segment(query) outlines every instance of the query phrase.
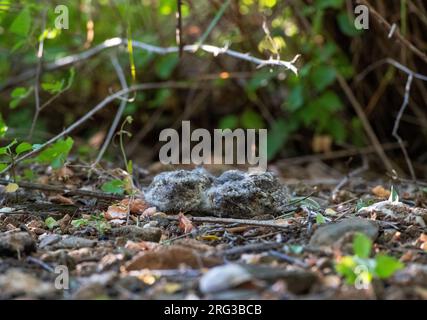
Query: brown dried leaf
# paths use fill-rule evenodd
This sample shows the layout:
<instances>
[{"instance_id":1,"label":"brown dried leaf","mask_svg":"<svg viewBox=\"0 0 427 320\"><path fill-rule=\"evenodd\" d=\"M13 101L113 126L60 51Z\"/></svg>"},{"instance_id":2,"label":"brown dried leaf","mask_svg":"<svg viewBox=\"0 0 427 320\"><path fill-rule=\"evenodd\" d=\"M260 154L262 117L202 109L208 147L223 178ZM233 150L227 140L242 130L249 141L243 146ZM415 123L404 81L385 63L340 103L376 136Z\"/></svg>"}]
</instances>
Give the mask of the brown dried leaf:
<instances>
[{"instance_id":1,"label":"brown dried leaf","mask_svg":"<svg viewBox=\"0 0 427 320\"><path fill-rule=\"evenodd\" d=\"M56 195L48 198L49 201L53 203L59 204L74 205L74 201L71 199L61 195Z\"/></svg>"},{"instance_id":2,"label":"brown dried leaf","mask_svg":"<svg viewBox=\"0 0 427 320\"><path fill-rule=\"evenodd\" d=\"M194 228L193 224L192 223L183 213L179 213L178 218L179 223L179 227L184 233L188 233L192 231Z\"/></svg>"},{"instance_id":3,"label":"brown dried leaf","mask_svg":"<svg viewBox=\"0 0 427 320\"><path fill-rule=\"evenodd\" d=\"M125 198L127 199L123 199L119 204L120 206L127 207L129 206L130 212L133 214L141 214L149 207L147 203L142 199L139 198L133 199L131 202L129 198Z\"/></svg>"},{"instance_id":4,"label":"brown dried leaf","mask_svg":"<svg viewBox=\"0 0 427 320\"><path fill-rule=\"evenodd\" d=\"M142 216L143 218L147 218L151 217L157 213L157 211L156 207L150 207L143 211Z\"/></svg>"},{"instance_id":5,"label":"brown dried leaf","mask_svg":"<svg viewBox=\"0 0 427 320\"><path fill-rule=\"evenodd\" d=\"M146 241L135 242L133 241L128 240L125 245L125 248L129 250L136 251L150 251L154 249L159 247L159 244L154 242Z\"/></svg>"},{"instance_id":6,"label":"brown dried leaf","mask_svg":"<svg viewBox=\"0 0 427 320\"><path fill-rule=\"evenodd\" d=\"M380 198L387 199L390 197L390 190L386 189L382 186L379 185L377 186L371 190L374 195Z\"/></svg>"},{"instance_id":7,"label":"brown dried leaf","mask_svg":"<svg viewBox=\"0 0 427 320\"><path fill-rule=\"evenodd\" d=\"M104 215L107 220L122 219L126 219L128 214L128 210L127 206L116 205L113 205L109 206L107 211L104 214Z\"/></svg>"}]
</instances>

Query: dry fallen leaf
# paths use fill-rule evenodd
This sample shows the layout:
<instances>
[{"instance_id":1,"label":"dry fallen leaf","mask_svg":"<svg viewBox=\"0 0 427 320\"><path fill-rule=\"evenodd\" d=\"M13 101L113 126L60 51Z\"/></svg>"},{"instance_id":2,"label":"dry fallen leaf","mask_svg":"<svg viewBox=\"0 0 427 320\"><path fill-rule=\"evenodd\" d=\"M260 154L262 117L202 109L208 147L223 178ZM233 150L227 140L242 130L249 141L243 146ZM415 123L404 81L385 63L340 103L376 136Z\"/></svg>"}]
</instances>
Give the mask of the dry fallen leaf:
<instances>
[{"instance_id":1,"label":"dry fallen leaf","mask_svg":"<svg viewBox=\"0 0 427 320\"><path fill-rule=\"evenodd\" d=\"M379 185L377 186L371 190L374 195L380 198L386 199L390 197L390 190L386 189L382 186Z\"/></svg>"},{"instance_id":2,"label":"dry fallen leaf","mask_svg":"<svg viewBox=\"0 0 427 320\"><path fill-rule=\"evenodd\" d=\"M74 172L69 168L66 166L64 166L59 169L53 171L53 175L52 176L55 180L62 181L66 181L70 179L70 178L74 176Z\"/></svg>"},{"instance_id":3,"label":"dry fallen leaf","mask_svg":"<svg viewBox=\"0 0 427 320\"><path fill-rule=\"evenodd\" d=\"M74 203L72 199L65 197L61 195L56 195L48 198L49 201L53 203L62 204L73 205Z\"/></svg>"},{"instance_id":4,"label":"dry fallen leaf","mask_svg":"<svg viewBox=\"0 0 427 320\"><path fill-rule=\"evenodd\" d=\"M192 231L194 228L193 224L192 223L183 213L179 213L178 218L179 223L179 227L184 233L188 233Z\"/></svg>"},{"instance_id":5,"label":"dry fallen leaf","mask_svg":"<svg viewBox=\"0 0 427 320\"><path fill-rule=\"evenodd\" d=\"M146 241L135 242L133 241L128 240L125 245L125 248L129 250L136 251L149 251L159 247L159 244L154 242Z\"/></svg>"},{"instance_id":6,"label":"dry fallen leaf","mask_svg":"<svg viewBox=\"0 0 427 320\"><path fill-rule=\"evenodd\" d=\"M133 214L141 214L149 207L147 203L142 199L138 198L131 201L130 200L129 198L125 198L127 199L123 199L119 204L120 206L127 207L129 206L130 212Z\"/></svg>"},{"instance_id":7,"label":"dry fallen leaf","mask_svg":"<svg viewBox=\"0 0 427 320\"><path fill-rule=\"evenodd\" d=\"M12 193L16 192L19 188L19 185L15 183L10 183L5 187L4 191L7 193Z\"/></svg>"},{"instance_id":8,"label":"dry fallen leaf","mask_svg":"<svg viewBox=\"0 0 427 320\"><path fill-rule=\"evenodd\" d=\"M327 135L316 135L313 137L312 144L312 150L316 153L326 153L331 151L332 145L332 140L331 136Z\"/></svg>"},{"instance_id":9,"label":"dry fallen leaf","mask_svg":"<svg viewBox=\"0 0 427 320\"><path fill-rule=\"evenodd\" d=\"M152 216L157 213L157 211L156 207L151 207L147 208L142 214L143 219L144 218L148 218Z\"/></svg>"},{"instance_id":10,"label":"dry fallen leaf","mask_svg":"<svg viewBox=\"0 0 427 320\"><path fill-rule=\"evenodd\" d=\"M127 206L114 205L110 205L112 206L109 206L107 211L104 214L104 215L107 220L122 219L126 219L128 214L128 210Z\"/></svg>"}]
</instances>

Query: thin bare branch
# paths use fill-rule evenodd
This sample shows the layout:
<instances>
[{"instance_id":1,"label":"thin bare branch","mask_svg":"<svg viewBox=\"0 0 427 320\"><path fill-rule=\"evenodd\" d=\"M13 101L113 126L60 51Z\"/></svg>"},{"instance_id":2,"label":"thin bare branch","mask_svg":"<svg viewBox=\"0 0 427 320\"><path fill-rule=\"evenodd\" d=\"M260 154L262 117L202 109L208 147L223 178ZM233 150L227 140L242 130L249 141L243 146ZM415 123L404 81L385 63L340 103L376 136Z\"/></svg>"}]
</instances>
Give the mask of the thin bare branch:
<instances>
[{"instance_id":1,"label":"thin bare branch","mask_svg":"<svg viewBox=\"0 0 427 320\"><path fill-rule=\"evenodd\" d=\"M199 49L217 56L221 54L229 56L252 63L258 66L270 66L283 67L290 70L297 75L298 69L294 64L299 55L295 56L291 61L280 60L271 58L267 60L256 58L247 53L243 53L232 50L225 47L221 48L216 46L204 44L202 45L195 44L191 45L186 45L181 49L186 52L194 53ZM105 50L121 46L127 44L127 39L117 37L106 40L100 44L86 51L61 58L51 62L46 63L42 66L44 71L51 71L78 63L79 62L86 60L100 53ZM133 40L133 47L145 51L163 55L179 52L179 47L175 46L171 47L161 47L148 44L139 41ZM36 69L30 69L11 79L0 85L0 90L11 86L34 77L36 73Z\"/></svg>"}]
</instances>

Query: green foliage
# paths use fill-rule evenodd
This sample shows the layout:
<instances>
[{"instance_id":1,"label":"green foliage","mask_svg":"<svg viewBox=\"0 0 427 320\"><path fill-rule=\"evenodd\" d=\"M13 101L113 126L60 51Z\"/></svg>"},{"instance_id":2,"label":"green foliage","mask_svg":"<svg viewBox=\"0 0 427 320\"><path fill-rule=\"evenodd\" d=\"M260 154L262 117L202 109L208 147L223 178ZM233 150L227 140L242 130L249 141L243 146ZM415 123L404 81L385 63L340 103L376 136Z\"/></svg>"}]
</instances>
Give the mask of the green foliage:
<instances>
[{"instance_id":1,"label":"green foliage","mask_svg":"<svg viewBox=\"0 0 427 320\"><path fill-rule=\"evenodd\" d=\"M104 183L101 187L101 190L107 193L118 194L124 194L124 191L125 185L124 181L117 179Z\"/></svg>"},{"instance_id":2,"label":"green foliage","mask_svg":"<svg viewBox=\"0 0 427 320\"><path fill-rule=\"evenodd\" d=\"M327 223L326 222L325 218L321 213L317 213L316 218L316 223L320 225L321 224Z\"/></svg>"},{"instance_id":3,"label":"green foliage","mask_svg":"<svg viewBox=\"0 0 427 320\"><path fill-rule=\"evenodd\" d=\"M314 87L319 92L320 92L326 89L329 85L333 84L336 78L336 72L335 68L325 65L321 65L316 68L315 67L313 71L310 75L310 79Z\"/></svg>"},{"instance_id":4,"label":"green foliage","mask_svg":"<svg viewBox=\"0 0 427 320\"><path fill-rule=\"evenodd\" d=\"M58 226L59 225L57 221L53 218L51 217L47 217L45 221L45 225L51 230Z\"/></svg>"},{"instance_id":5,"label":"green foliage","mask_svg":"<svg viewBox=\"0 0 427 320\"><path fill-rule=\"evenodd\" d=\"M375 202L373 199L369 199L365 200L363 199L359 199L356 204L356 212L360 210L365 207L367 207L371 205Z\"/></svg>"},{"instance_id":6,"label":"green foliage","mask_svg":"<svg viewBox=\"0 0 427 320\"><path fill-rule=\"evenodd\" d=\"M61 139L56 142L51 146L42 151L36 158L36 161L43 164L48 164L52 166L52 168L57 169L63 166L68 156L68 155L72 148L74 142L72 138L68 137L67 139Z\"/></svg>"},{"instance_id":7,"label":"green foliage","mask_svg":"<svg viewBox=\"0 0 427 320\"><path fill-rule=\"evenodd\" d=\"M16 18L15 18L10 26L9 31L23 37L27 36L30 30L31 26L31 14L30 9L27 5L21 11Z\"/></svg>"},{"instance_id":8,"label":"green foliage","mask_svg":"<svg viewBox=\"0 0 427 320\"><path fill-rule=\"evenodd\" d=\"M0 115L0 138L3 138L5 135L8 129L8 128L4 120L3 119L1 112Z\"/></svg>"},{"instance_id":9,"label":"green foliage","mask_svg":"<svg viewBox=\"0 0 427 320\"><path fill-rule=\"evenodd\" d=\"M12 100L10 101L9 106L11 109L15 109L20 103L23 100L29 96L33 89L32 87L28 88L21 87L17 87L12 91L11 96Z\"/></svg>"},{"instance_id":10,"label":"green foliage","mask_svg":"<svg viewBox=\"0 0 427 320\"><path fill-rule=\"evenodd\" d=\"M372 247L372 243L370 239L363 234L361 233L357 233L354 238L353 243L353 248L354 254L363 259L365 259L369 257Z\"/></svg>"},{"instance_id":11,"label":"green foliage","mask_svg":"<svg viewBox=\"0 0 427 320\"><path fill-rule=\"evenodd\" d=\"M33 147L30 143L26 142L22 142L16 147L15 151L16 155L19 155L25 152L29 151L33 149Z\"/></svg>"},{"instance_id":12,"label":"green foliage","mask_svg":"<svg viewBox=\"0 0 427 320\"><path fill-rule=\"evenodd\" d=\"M79 229L85 227L89 226L93 227L97 230L99 234L103 235L104 234L109 230L111 229L111 226L102 215L92 215L88 218L86 218L76 219L71 221L71 225L75 228Z\"/></svg>"},{"instance_id":13,"label":"green foliage","mask_svg":"<svg viewBox=\"0 0 427 320\"><path fill-rule=\"evenodd\" d=\"M390 192L390 196L389 201L394 202L399 202L399 196L396 188L392 185L391 188Z\"/></svg>"},{"instance_id":14,"label":"green foliage","mask_svg":"<svg viewBox=\"0 0 427 320\"><path fill-rule=\"evenodd\" d=\"M298 78L279 68L262 68L257 70L244 62L233 62L232 58L215 58L199 50L195 59L203 59L206 63L214 61L204 72L247 72L251 77L234 80L221 78L209 83L213 90L226 87L233 81L244 89L237 112L216 118L219 128L268 128L268 157L271 161L289 144L293 143L292 135L298 130L309 136L306 140L310 144L310 135L329 135L335 144L350 143L360 146L364 145L363 129L357 119L346 112L340 91L336 89L338 74L348 79L355 74L349 58L340 46L326 36L327 18L336 17L336 31L350 37L357 37L362 33L355 29L344 0L319 0L298 4L294 8L276 0L247 0L228 6L233 1L222 1L221 7L204 2L190 8L185 2L182 7L185 45L205 40L220 46L227 43L235 50L265 59L278 53L281 59L289 60L296 53L302 53L301 69ZM0 73L7 78L13 75L10 65L6 62L13 56L27 66L34 66L38 59L33 52L40 38L45 40L44 60L48 62L67 55L86 45L88 16L77 1L68 3L72 32L57 30L54 25L55 18L53 2L22 1L16 0L11 7L7 2L0 11L1 34ZM107 1L96 2L97 15L89 15L96 27L96 38L88 46L93 47L106 39L127 34L127 38L167 47L175 44L175 26L176 0L160 0L153 4L146 1L112 1L113 5ZM124 53L118 57L122 65L130 65L131 70L124 68L126 77L133 79L136 73L139 81L146 82L153 78L164 80L172 78L175 73L184 79L194 80L188 77L188 66L194 60L180 59L177 53L162 55L147 52L128 46L129 58ZM135 100L127 106L125 114L133 114L139 125L149 117L152 108L164 107L168 110L174 110L184 104L175 90L164 88L138 94ZM34 109L24 104L32 98L33 86L13 88L8 103L11 109L20 108L19 112L8 112L7 123L14 129L30 128ZM75 89L79 94L66 99L77 105L83 101L88 101L99 88L108 88L114 75L105 76L111 69L96 69L100 72L91 73L90 78L82 76L75 84ZM59 95L70 87L75 75L74 69L70 69L69 74L44 70L41 80L41 97L44 103L47 94ZM35 160L59 168L64 162L69 152L56 151L48 148ZM246 33L222 16L238 8L241 26L250 25L254 33ZM253 22L260 13L268 18L268 36L260 23L257 30ZM275 122L267 122L257 107L264 105L271 109ZM300 27L295 10L314 27L307 31ZM85 61L90 70L106 57L101 56ZM67 112L61 124L65 126L73 121L77 113ZM48 6L46 28L42 30L41 13ZM159 120L159 126L172 120L166 115ZM0 117L0 137L4 136L5 128ZM42 127L43 131L49 131L50 127ZM98 68L105 68L101 62ZM96 4L86 4L88 8ZM144 29L139 28L142 22Z\"/></svg>"},{"instance_id":15,"label":"green foliage","mask_svg":"<svg viewBox=\"0 0 427 320\"><path fill-rule=\"evenodd\" d=\"M347 283L352 284L356 284L359 280L363 283L370 283L372 279L377 278L382 279L386 279L393 275L396 271L403 269L405 265L395 258L384 254L378 254L373 258L369 258L372 248L372 241L365 235L361 233L357 233L353 240L353 247L354 255L341 257L336 264L335 268L337 272L346 278Z\"/></svg>"}]
</instances>

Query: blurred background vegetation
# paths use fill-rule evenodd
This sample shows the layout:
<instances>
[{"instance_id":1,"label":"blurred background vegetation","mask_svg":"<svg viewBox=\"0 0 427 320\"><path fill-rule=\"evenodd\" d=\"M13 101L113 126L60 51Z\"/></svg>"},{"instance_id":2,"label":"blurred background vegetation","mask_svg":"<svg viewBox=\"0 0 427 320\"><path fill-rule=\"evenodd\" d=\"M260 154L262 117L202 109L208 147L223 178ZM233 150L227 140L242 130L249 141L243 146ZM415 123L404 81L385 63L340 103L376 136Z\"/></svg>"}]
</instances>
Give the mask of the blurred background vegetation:
<instances>
[{"instance_id":1,"label":"blurred background vegetation","mask_svg":"<svg viewBox=\"0 0 427 320\"><path fill-rule=\"evenodd\" d=\"M127 104L125 113L135 120L126 129L133 134L127 145L127 151L136 163L147 163L158 160L158 133L165 127L179 128L181 120L191 120L194 127L215 128L269 128L268 153L271 160L371 146L363 126L343 88L343 81L347 83L382 144L396 143L391 134L396 117L402 103L407 76L392 66L382 65L361 80L356 77L370 65L384 58L392 58L420 73L427 73L426 62L394 38L389 39L387 30L371 16L369 30L359 31L353 26L355 1L345 0L231 0L222 15L217 15L226 0L182 0L182 40L184 44L196 44L216 17L220 18L204 43L222 47L227 45L234 50L264 59L280 56L281 60L291 60L297 53L302 55L296 63L299 69L299 76L281 68L257 68L253 64L223 55L214 56L205 52L159 55L137 49L133 52L137 83L155 82L169 80L194 82L200 87L179 91L169 88L140 92L136 96L136 100ZM26 139L34 116L34 79L8 85L9 80L37 65L37 52L40 36L45 38L43 59L47 62L89 49L109 38L130 36L135 40L163 47L175 46L177 0L99 0L49 1L1 0L0 6L0 113L9 127L6 138ZM55 97L40 115L32 142L39 143L56 134L75 121L112 92L121 88L110 58L111 54L116 54L125 72L128 84L132 84L131 65L127 48L123 46L102 52L92 58L63 69L41 72L41 104ZM370 5L391 24L395 23L401 35L423 52L427 50L427 4L422 0L369 0ZM427 94L425 83L416 80L411 90L410 105L402 120L400 130L419 176L426 176ZM116 101L72 134L80 158L93 159L113 119L120 101ZM57 5L66 5L69 9L69 30L56 30L54 23L56 16L54 9ZM401 151L397 148L387 151L388 156L408 174ZM112 143L107 159L120 160L118 143ZM383 165L374 154L373 163ZM43 19L45 9L48 17Z\"/></svg>"}]
</instances>

